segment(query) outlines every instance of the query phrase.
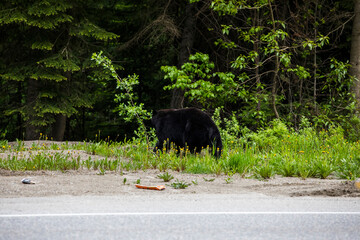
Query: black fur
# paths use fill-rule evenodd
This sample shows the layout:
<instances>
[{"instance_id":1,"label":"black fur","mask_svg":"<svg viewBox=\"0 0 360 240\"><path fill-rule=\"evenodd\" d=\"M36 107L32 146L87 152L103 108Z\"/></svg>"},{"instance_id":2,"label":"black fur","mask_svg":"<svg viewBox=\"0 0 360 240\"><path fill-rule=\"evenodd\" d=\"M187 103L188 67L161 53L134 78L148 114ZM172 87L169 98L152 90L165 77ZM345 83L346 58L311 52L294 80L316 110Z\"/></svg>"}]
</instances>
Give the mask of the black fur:
<instances>
[{"instance_id":1,"label":"black fur","mask_svg":"<svg viewBox=\"0 0 360 240\"><path fill-rule=\"evenodd\" d=\"M166 109L155 111L152 118L152 123L155 128L158 141L154 149L154 152L161 151L166 140L166 150L169 150L171 142L179 148L183 148L188 147L191 153L197 152L198 153L204 148L208 147L212 151L214 146L214 154L216 157L220 157L222 148L222 143L220 133L217 127L208 114L196 108L187 108L183 109Z\"/></svg>"}]
</instances>

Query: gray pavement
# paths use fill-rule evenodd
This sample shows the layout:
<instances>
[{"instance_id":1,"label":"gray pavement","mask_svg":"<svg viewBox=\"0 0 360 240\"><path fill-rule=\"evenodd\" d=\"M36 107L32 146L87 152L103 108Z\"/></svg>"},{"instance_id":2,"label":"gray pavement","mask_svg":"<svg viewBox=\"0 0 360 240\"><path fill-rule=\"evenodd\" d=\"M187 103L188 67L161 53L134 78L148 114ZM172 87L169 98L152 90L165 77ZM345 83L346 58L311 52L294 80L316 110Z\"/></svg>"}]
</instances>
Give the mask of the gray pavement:
<instances>
[{"instance_id":1,"label":"gray pavement","mask_svg":"<svg viewBox=\"0 0 360 240\"><path fill-rule=\"evenodd\" d=\"M283 197L272 197L256 193L246 194L180 194L166 195L160 193L147 192L141 195L105 196L70 196L19 198L0 198L0 239L360 239L360 198L303 197L299 198Z\"/></svg>"}]
</instances>

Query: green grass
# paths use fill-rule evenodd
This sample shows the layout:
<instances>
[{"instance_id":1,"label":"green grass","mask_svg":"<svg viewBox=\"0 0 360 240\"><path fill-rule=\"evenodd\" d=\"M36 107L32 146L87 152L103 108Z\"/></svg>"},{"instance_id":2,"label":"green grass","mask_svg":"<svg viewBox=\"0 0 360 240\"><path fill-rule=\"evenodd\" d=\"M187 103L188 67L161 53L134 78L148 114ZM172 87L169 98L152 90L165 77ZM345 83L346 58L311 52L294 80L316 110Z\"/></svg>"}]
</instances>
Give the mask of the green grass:
<instances>
[{"instance_id":1,"label":"green grass","mask_svg":"<svg viewBox=\"0 0 360 240\"><path fill-rule=\"evenodd\" d=\"M173 179L175 178L170 174L168 172L164 172L166 173L163 173L156 176L161 179L165 182L168 182L172 180Z\"/></svg>"},{"instance_id":2,"label":"green grass","mask_svg":"<svg viewBox=\"0 0 360 240\"><path fill-rule=\"evenodd\" d=\"M101 173L108 171L131 171L151 169L157 169L162 172L170 170L175 171L199 174L238 174L242 177L253 177L261 179L267 179L276 176L307 178L314 177L323 179L331 177L352 180L360 177L360 142L348 142L344 137L344 131L340 128L334 127L326 131L317 132L311 127L304 128L296 132L283 127L280 123L276 123L280 125L267 128L255 133L249 131L238 138L223 138L224 146L221 157L217 159L204 149L201 154L191 154L184 149L179 153L174 149L167 152L152 153L152 146L147 146L145 142L137 140L122 142L84 142L76 144L51 144L47 145L34 143L31 147L25 147L23 141L17 141L14 146L10 146L7 140L0 141L0 168L16 171L35 170L57 170L61 171L83 169L95 170ZM80 159L70 152L73 150L82 150L91 155L88 159ZM27 158L22 153L24 152L32 152ZM94 154L102 156L101 159L95 160Z\"/></svg>"},{"instance_id":3,"label":"green grass","mask_svg":"<svg viewBox=\"0 0 360 240\"><path fill-rule=\"evenodd\" d=\"M38 153L35 155L30 155L28 158L24 159L19 156L14 155L13 157L9 156L4 159L0 159L0 168L14 171L37 170L59 170L63 171L68 170L77 170L81 165L80 158L75 158L68 155L56 153L54 154L42 153Z\"/></svg>"},{"instance_id":4,"label":"green grass","mask_svg":"<svg viewBox=\"0 0 360 240\"><path fill-rule=\"evenodd\" d=\"M191 185L191 184L184 181L179 181L181 180L176 179L176 181L171 184L171 188L172 187L176 189L184 189Z\"/></svg>"}]
</instances>

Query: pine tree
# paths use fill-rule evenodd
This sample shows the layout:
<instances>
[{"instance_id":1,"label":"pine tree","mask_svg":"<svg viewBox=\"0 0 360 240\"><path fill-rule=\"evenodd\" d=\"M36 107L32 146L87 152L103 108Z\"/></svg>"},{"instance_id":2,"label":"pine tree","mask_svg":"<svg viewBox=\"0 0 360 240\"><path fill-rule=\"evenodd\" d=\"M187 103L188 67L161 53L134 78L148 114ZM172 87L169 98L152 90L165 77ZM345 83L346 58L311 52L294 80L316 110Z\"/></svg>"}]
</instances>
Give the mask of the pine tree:
<instances>
[{"instance_id":1,"label":"pine tree","mask_svg":"<svg viewBox=\"0 0 360 240\"><path fill-rule=\"evenodd\" d=\"M86 74L92 67L90 59L92 52L96 51L112 44L119 36L99 26L107 24L106 19L109 15L114 14L113 1L104 0L100 1L62 0L37 0L25 1L3 0L0 6L0 29L2 33L0 39L0 80L1 84L0 95L0 119L2 136L6 134L5 129L17 129L17 137L21 138L25 128L25 139L38 139L41 131L46 131L57 140L62 140L64 133L67 118L78 112L80 108L92 106L94 98L88 88L91 83ZM51 125L54 129L50 132Z\"/></svg>"}]
</instances>

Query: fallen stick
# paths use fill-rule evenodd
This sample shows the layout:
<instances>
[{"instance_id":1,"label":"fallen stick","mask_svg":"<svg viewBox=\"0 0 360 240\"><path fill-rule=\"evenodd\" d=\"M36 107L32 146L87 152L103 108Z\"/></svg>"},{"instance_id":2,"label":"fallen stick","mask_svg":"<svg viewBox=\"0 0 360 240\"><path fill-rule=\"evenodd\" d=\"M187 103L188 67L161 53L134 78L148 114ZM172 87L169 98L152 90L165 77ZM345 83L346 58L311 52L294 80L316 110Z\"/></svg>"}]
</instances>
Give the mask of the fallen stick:
<instances>
[{"instance_id":1,"label":"fallen stick","mask_svg":"<svg viewBox=\"0 0 360 240\"><path fill-rule=\"evenodd\" d=\"M156 190L165 190L165 186L164 185L154 186L147 186L136 184L135 185L136 187L141 189Z\"/></svg>"}]
</instances>

